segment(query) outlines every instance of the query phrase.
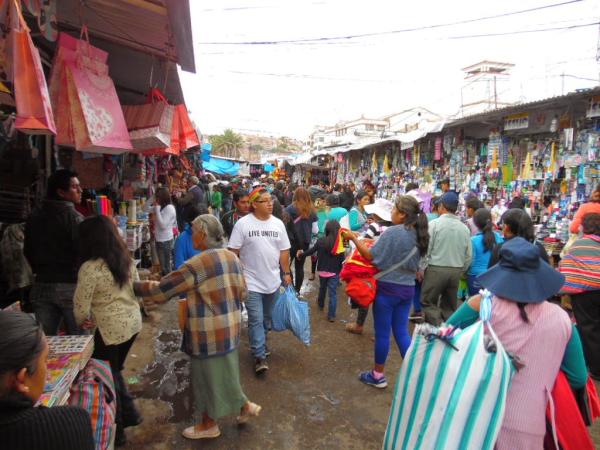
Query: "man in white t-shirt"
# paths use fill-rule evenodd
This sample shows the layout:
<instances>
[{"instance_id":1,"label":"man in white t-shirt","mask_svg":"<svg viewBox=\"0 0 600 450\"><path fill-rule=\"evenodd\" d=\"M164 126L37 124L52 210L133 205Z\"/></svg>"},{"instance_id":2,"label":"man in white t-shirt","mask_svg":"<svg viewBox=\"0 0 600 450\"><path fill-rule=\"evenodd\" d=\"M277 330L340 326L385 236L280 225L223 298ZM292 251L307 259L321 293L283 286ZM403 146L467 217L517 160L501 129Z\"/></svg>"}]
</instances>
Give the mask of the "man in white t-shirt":
<instances>
[{"instance_id":1,"label":"man in white t-shirt","mask_svg":"<svg viewBox=\"0 0 600 450\"><path fill-rule=\"evenodd\" d=\"M269 370L265 359L268 353L266 345L266 337L270 321L272 305L278 289L282 283L280 269L284 273L283 283L287 285L291 283L289 260L290 245L285 226L282 221L272 216L273 202L271 195L264 187L258 187L248 194L252 213L239 219L234 227L229 241L228 248L239 256L244 268L244 275L249 292L246 304L248 315L249 338L252 353L255 358L255 371L257 375Z\"/></svg>"}]
</instances>

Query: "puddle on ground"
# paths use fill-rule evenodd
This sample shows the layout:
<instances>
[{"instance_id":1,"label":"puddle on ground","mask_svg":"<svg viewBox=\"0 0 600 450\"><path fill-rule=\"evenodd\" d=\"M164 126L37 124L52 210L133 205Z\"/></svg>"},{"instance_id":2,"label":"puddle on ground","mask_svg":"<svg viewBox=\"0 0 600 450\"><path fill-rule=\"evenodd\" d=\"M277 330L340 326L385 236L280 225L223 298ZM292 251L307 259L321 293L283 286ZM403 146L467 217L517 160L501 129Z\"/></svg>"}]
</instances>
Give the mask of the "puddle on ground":
<instances>
[{"instance_id":1,"label":"puddle on ground","mask_svg":"<svg viewBox=\"0 0 600 450\"><path fill-rule=\"evenodd\" d=\"M192 410L190 402L189 367L189 359L187 355L180 351L181 334L179 330L160 331L155 341L155 360L144 369L143 376L142 390L138 395L143 398L154 399L159 399L171 405L172 414L168 422L175 423L189 420L192 414Z\"/></svg>"}]
</instances>

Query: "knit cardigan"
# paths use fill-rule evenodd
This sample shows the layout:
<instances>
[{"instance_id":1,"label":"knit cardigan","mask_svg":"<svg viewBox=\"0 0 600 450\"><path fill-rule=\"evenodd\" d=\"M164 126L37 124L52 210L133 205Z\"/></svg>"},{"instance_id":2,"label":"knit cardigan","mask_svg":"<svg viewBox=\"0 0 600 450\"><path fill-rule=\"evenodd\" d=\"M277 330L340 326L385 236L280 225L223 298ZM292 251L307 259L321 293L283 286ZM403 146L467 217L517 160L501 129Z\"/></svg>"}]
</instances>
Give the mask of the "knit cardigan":
<instances>
[{"instance_id":1,"label":"knit cardigan","mask_svg":"<svg viewBox=\"0 0 600 450\"><path fill-rule=\"evenodd\" d=\"M91 421L88 412L81 408L69 406L61 406L49 408L43 407L34 407L31 399L19 394L9 395L0 400L0 447L4 450L94 450L94 444Z\"/></svg>"}]
</instances>

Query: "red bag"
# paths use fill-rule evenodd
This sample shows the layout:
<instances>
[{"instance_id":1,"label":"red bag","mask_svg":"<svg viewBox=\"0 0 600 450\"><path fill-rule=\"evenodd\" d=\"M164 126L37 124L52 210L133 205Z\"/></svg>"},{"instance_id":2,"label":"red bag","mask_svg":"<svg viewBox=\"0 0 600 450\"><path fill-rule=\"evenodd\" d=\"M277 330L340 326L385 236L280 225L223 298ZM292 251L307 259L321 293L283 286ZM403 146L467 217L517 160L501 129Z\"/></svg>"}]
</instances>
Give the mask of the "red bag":
<instances>
[{"instance_id":1,"label":"red bag","mask_svg":"<svg viewBox=\"0 0 600 450\"><path fill-rule=\"evenodd\" d=\"M556 435L559 445L562 450L593 450L594 446L581 414L571 387L563 371L559 371L551 394L554 404L554 419ZM554 441L551 437L553 432L550 430L546 437L545 448L556 448ZM552 427L552 419L551 406L549 402L546 411L546 417Z\"/></svg>"},{"instance_id":2,"label":"red bag","mask_svg":"<svg viewBox=\"0 0 600 450\"><path fill-rule=\"evenodd\" d=\"M179 148L184 151L187 149L200 145L200 142L198 138L197 134L189 117L185 103L176 106L177 111L178 113L180 130L179 128Z\"/></svg>"},{"instance_id":3,"label":"red bag","mask_svg":"<svg viewBox=\"0 0 600 450\"><path fill-rule=\"evenodd\" d=\"M371 276L366 278L353 278L347 284L345 290L346 294L358 305L362 308L366 308L374 301L376 293L377 280Z\"/></svg>"},{"instance_id":4,"label":"red bag","mask_svg":"<svg viewBox=\"0 0 600 450\"><path fill-rule=\"evenodd\" d=\"M11 32L14 81L14 89L17 113L15 124L15 128L25 133L32 134L56 134L56 128L47 85L42 68L39 52L33 43L27 26L22 16L18 0L12 0L11 11Z\"/></svg>"}]
</instances>

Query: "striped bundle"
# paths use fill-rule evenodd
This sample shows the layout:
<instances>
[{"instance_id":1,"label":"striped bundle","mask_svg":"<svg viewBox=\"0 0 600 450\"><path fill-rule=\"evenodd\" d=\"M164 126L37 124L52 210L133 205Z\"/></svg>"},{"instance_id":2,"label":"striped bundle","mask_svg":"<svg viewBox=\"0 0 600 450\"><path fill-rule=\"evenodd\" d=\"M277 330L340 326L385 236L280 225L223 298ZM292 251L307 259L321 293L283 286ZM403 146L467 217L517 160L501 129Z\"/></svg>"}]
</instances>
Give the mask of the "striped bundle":
<instances>
[{"instance_id":1,"label":"striped bundle","mask_svg":"<svg viewBox=\"0 0 600 450\"><path fill-rule=\"evenodd\" d=\"M584 235L583 238L576 240L567 253L561 261L559 270L565 277L565 283L561 292L567 294L575 294L588 291L600 290L600 236L592 235Z\"/></svg>"},{"instance_id":2,"label":"striped bundle","mask_svg":"<svg viewBox=\"0 0 600 450\"><path fill-rule=\"evenodd\" d=\"M463 330L445 333L426 324L417 326L414 339L402 364L396 386L383 446L384 450L409 449L437 449L441 450L464 449L493 449L503 421L505 402L513 371L513 367L508 355L489 325L490 309L488 300L482 302L481 316L487 318ZM488 327L489 334L496 344L496 352L488 351L484 343L484 327Z\"/></svg>"}]
</instances>

